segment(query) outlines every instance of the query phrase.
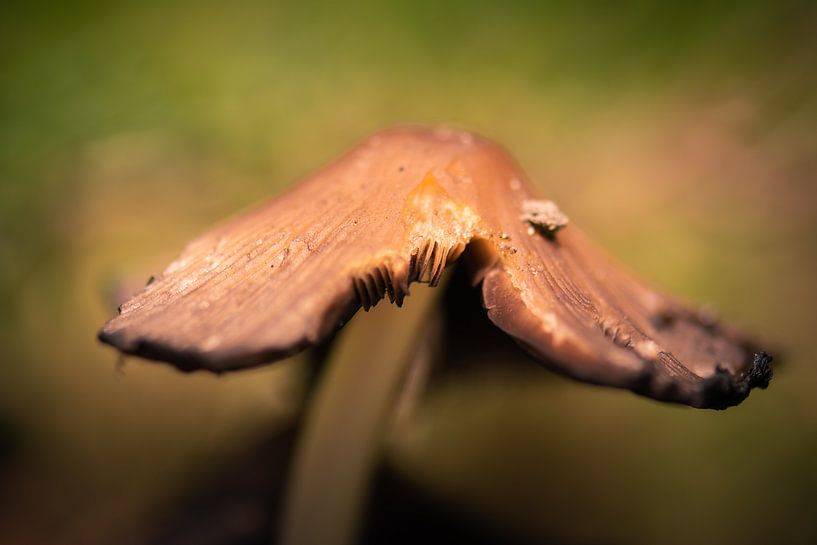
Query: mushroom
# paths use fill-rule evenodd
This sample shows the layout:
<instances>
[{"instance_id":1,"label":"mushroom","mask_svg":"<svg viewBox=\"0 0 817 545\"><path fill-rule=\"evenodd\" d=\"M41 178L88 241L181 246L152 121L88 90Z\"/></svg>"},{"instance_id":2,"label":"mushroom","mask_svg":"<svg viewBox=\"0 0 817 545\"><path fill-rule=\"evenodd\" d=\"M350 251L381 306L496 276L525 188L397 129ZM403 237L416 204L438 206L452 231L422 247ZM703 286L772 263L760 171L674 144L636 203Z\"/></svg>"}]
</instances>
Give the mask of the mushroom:
<instances>
[{"instance_id":1,"label":"mushroom","mask_svg":"<svg viewBox=\"0 0 817 545\"><path fill-rule=\"evenodd\" d=\"M770 358L739 332L639 281L609 259L549 201L538 200L516 163L497 145L468 133L441 130L404 129L381 133L282 196L226 222L192 241L163 274L120 308L120 314L106 323L98 338L125 353L169 362L183 370L206 369L217 373L263 364L292 355L327 338L361 307L368 310L384 297L401 307L413 281L437 285L445 267L453 263L469 248L468 268L472 282L480 288L489 319L548 366L578 380L630 389L652 398L709 408L723 408L741 402L753 387L766 387L771 376Z\"/></svg>"},{"instance_id":2,"label":"mushroom","mask_svg":"<svg viewBox=\"0 0 817 545\"><path fill-rule=\"evenodd\" d=\"M754 387L765 388L772 376L771 357L756 347L749 337L639 280L604 254L552 201L539 199L520 168L500 146L470 133L441 129L397 129L376 135L285 194L221 224L189 243L179 258L141 292L120 307L120 314L105 324L98 337L123 353L168 362L185 371L204 369L218 373L265 364L296 353L330 338L361 306L367 311L384 298L401 307L414 281L437 286L446 267L461 260L471 284L479 290L488 318L543 364L560 373L585 382L628 389L651 398L705 408L722 409L741 402ZM399 372L385 381L393 385Z\"/></svg>"}]
</instances>

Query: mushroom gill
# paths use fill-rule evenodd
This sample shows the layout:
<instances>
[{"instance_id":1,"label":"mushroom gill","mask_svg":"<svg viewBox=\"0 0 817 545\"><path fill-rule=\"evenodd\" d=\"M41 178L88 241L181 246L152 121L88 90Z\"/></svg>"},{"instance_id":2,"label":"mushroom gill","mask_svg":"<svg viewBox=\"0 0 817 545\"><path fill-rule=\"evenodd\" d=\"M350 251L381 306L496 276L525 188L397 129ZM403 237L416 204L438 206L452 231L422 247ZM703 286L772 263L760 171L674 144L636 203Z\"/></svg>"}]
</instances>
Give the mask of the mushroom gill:
<instances>
[{"instance_id":1,"label":"mushroom gill","mask_svg":"<svg viewBox=\"0 0 817 545\"><path fill-rule=\"evenodd\" d=\"M753 387L766 387L771 376L770 358L742 334L636 279L600 251L552 202L539 199L518 166L500 146L468 133L445 130L402 129L378 134L288 192L251 211L232 218L192 241L163 274L120 308L120 314L106 323L98 338L125 353L169 362L184 370L203 369L220 372L262 364L291 355L328 337L361 307L367 310L385 297L400 307L413 281L436 285L444 268L463 256L470 280L479 289L490 320L549 367L578 380L629 389L652 398L720 409L741 402Z\"/></svg>"}]
</instances>

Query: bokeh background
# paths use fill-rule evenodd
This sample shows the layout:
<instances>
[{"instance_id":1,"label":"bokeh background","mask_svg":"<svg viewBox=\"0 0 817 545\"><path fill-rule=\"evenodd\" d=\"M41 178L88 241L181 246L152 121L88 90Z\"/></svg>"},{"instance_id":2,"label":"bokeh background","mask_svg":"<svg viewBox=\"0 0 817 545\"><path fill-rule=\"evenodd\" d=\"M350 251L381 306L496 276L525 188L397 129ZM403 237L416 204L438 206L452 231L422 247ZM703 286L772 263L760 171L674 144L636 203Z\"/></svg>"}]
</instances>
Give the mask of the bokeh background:
<instances>
[{"instance_id":1,"label":"bokeh background","mask_svg":"<svg viewBox=\"0 0 817 545\"><path fill-rule=\"evenodd\" d=\"M422 509L447 513L508 540L592 543L817 543L817 373L814 362L817 261L817 9L812 2L774 1L610 2L436 1L292 2L187 1L57 2L3 2L0 22L0 543L109 543L140 535L188 489L297 416L303 391L299 358L234 376L184 375L160 365L118 358L95 341L95 333L124 293L164 267L188 239L223 217L282 190L378 129L397 124L445 124L475 130L504 143L546 195L622 261L656 283L712 307L786 351L770 389L725 412L697 411L562 380L541 369L495 362L495 369L433 384L407 426L389 440L387 470L431 499Z\"/></svg>"}]
</instances>

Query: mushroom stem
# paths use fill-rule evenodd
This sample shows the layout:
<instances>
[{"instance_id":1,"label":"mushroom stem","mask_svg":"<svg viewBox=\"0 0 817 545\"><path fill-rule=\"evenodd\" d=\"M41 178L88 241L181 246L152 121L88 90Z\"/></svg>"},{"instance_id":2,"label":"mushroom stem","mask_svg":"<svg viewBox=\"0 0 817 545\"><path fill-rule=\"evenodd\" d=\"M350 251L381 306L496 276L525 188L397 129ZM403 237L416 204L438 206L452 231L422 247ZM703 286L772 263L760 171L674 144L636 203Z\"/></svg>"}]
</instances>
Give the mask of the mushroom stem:
<instances>
[{"instance_id":1,"label":"mushroom stem","mask_svg":"<svg viewBox=\"0 0 817 545\"><path fill-rule=\"evenodd\" d=\"M305 417L303 430L296 446L285 497L279 543L286 545L349 545L356 538L367 491L388 424L398 399L400 385L412 362L418 335L443 290L431 289L417 286L403 310L385 304L375 311L378 316L352 322L341 332L317 386Z\"/></svg>"}]
</instances>

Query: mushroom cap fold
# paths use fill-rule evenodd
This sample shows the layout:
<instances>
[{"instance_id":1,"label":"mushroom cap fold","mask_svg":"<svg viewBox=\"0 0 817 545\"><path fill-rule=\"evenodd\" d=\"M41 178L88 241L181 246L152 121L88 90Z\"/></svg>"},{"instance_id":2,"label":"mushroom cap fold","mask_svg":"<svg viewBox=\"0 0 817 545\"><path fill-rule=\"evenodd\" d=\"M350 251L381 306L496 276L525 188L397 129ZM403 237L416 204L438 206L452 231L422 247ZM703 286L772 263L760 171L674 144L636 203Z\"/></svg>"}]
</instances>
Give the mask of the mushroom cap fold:
<instances>
[{"instance_id":1,"label":"mushroom cap fold","mask_svg":"<svg viewBox=\"0 0 817 545\"><path fill-rule=\"evenodd\" d=\"M169 362L184 370L204 369L220 372L263 364L291 355L328 337L362 306L367 310L385 297L401 306L413 281L436 285L444 268L465 254L471 282L479 287L489 318L541 361L558 372L586 382L625 388L653 398L709 408L722 408L739 403L754 386L765 387L771 377L770 358L737 331L639 281L605 255L549 201L540 201L518 166L502 148L472 134L450 130L400 129L378 134L283 195L227 221L189 243L180 256L156 280L120 307L120 314L107 322L98 337L126 353Z\"/></svg>"}]
</instances>

